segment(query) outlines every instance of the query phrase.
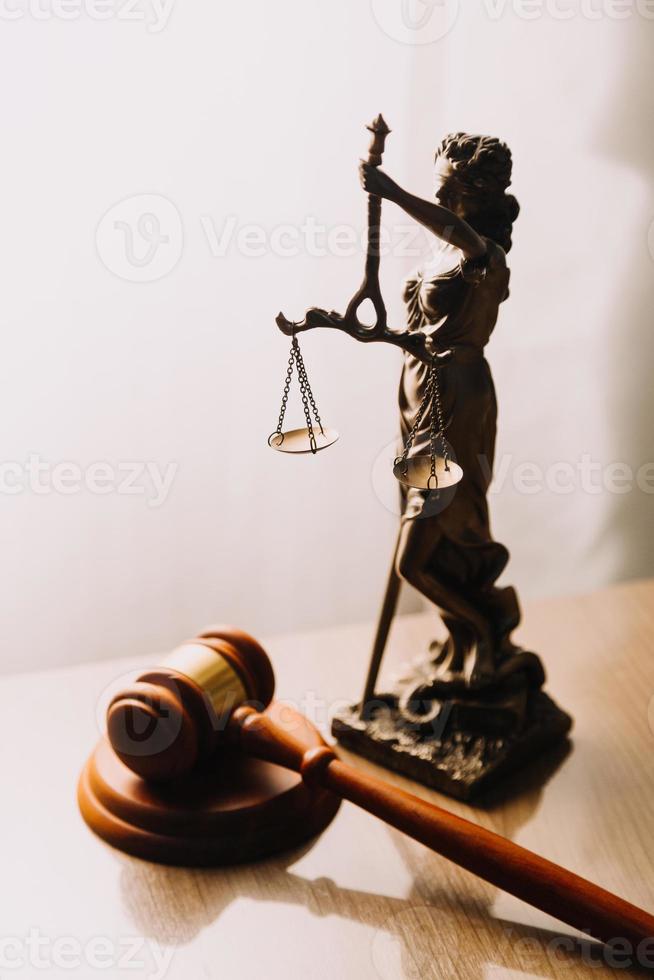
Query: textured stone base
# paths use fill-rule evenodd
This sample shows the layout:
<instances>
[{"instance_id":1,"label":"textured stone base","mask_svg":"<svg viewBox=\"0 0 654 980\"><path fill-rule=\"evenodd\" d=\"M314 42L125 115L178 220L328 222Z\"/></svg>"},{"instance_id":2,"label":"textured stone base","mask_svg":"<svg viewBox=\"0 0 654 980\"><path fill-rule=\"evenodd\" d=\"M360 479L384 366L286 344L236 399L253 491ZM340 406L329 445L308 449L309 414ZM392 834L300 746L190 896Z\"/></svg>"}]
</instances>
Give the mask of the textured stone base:
<instances>
[{"instance_id":1,"label":"textured stone base","mask_svg":"<svg viewBox=\"0 0 654 980\"><path fill-rule=\"evenodd\" d=\"M572 718L555 704L549 696L540 690L528 694L526 723L520 731L500 735L458 730L452 725L444 724L440 733L422 733L407 723L398 710L395 697L382 695L370 720L362 720L358 715L359 705L354 705L334 717L331 731L343 746L379 764L460 800L469 801L484 795L508 775L527 762L532 761L547 748L563 740L572 727Z\"/></svg>"}]
</instances>

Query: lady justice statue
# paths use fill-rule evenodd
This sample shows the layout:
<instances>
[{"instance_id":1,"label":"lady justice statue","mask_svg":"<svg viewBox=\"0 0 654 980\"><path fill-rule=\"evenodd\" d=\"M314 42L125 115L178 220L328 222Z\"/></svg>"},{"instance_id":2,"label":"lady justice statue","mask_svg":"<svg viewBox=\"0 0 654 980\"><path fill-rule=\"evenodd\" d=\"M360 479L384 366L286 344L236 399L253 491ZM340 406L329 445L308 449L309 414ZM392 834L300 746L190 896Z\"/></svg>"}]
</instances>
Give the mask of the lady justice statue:
<instances>
[{"instance_id":1,"label":"lady justice statue","mask_svg":"<svg viewBox=\"0 0 654 980\"><path fill-rule=\"evenodd\" d=\"M542 690L545 675L538 655L515 646L510 636L521 620L516 590L496 584L509 559L507 548L492 538L487 500L495 449L497 405L492 377L484 352L510 288L507 260L518 203L508 191L513 165L509 148L497 138L456 133L443 138L435 154L436 201L423 200L405 190L379 168L388 129L380 116L369 128L373 134L368 160L360 162L360 182L369 195L369 245L364 282L343 316L313 308L302 323L291 323L280 313L277 326L296 341L296 333L319 326L340 329L362 342L383 341L403 348L404 360L399 392L400 424L407 459L433 460L434 412L423 411L430 400L437 399L440 434L449 454L463 470L459 484L444 487L436 481L402 487L403 507L399 534L362 703L334 718L333 731L343 743L366 756L462 799L477 795L506 773L567 734L572 721ZM435 236L433 254L404 286L408 326L403 330L389 330L379 288L379 226L382 198L398 206ZM375 695L375 684L402 580L411 584L438 609L447 632L445 641L432 644L428 657L411 665L393 692ZM372 300L378 320L371 328L361 323L356 312L365 298Z\"/></svg>"}]
</instances>

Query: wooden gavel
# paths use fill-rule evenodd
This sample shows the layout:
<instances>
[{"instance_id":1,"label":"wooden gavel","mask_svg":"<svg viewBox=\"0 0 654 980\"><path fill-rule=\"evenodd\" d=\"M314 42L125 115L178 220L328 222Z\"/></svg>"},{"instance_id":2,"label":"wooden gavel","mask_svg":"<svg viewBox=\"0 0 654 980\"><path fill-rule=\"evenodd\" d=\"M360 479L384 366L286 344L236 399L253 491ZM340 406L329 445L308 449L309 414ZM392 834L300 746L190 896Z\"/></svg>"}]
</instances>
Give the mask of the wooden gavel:
<instances>
[{"instance_id":1,"label":"wooden gavel","mask_svg":"<svg viewBox=\"0 0 654 980\"><path fill-rule=\"evenodd\" d=\"M251 636L230 627L210 630L174 651L161 667L142 674L133 686L112 698L107 714L108 737L115 752L126 766L147 781L165 782L190 772L202 763L220 766L220 744L235 746L246 754L299 773L308 787L320 787L357 805L474 874L564 922L604 942L627 940L635 945L654 936L654 917L585 879L484 828L362 772L342 761L327 745L309 746L293 731L263 713L274 693L274 673L265 651Z\"/></svg>"}]
</instances>

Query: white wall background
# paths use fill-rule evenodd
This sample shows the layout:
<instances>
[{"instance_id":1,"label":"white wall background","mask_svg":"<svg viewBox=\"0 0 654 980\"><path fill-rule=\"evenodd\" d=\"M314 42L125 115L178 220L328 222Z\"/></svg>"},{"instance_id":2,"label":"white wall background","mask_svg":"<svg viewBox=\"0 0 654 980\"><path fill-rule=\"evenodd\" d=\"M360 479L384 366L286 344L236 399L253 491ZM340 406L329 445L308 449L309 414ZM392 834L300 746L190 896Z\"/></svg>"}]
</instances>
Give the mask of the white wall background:
<instances>
[{"instance_id":1,"label":"white wall background","mask_svg":"<svg viewBox=\"0 0 654 980\"><path fill-rule=\"evenodd\" d=\"M652 253L652 47L654 24L641 5L619 20L607 0L589 17L589 4L561 3L528 20L518 2L414 7L393 0L219 4L175 0L165 23L153 0L141 0L132 21L116 0L106 20L54 0L5 0L0 13L0 56L3 198L0 228L2 355L0 362L0 453L5 481L0 497L2 670L16 670L166 648L209 621L227 620L261 634L375 617L397 522L385 505L393 478L374 462L396 432L397 352L315 332L302 344L321 412L343 434L339 445L313 459L291 459L269 451L265 438L275 426L288 347L272 322L279 308L298 319L311 304L341 309L360 280L363 255L316 255L302 238L292 258L276 254L268 236L281 225L364 226L365 201L356 179L356 161L367 145L362 126L381 109L394 130L387 144L386 169L418 193L430 194L432 149L445 132L458 128L501 135L514 149L516 194L524 207L514 233L512 292L488 351L501 400L499 451L509 460L505 482L492 501L495 531L514 554L509 577L528 595L574 591L652 571L652 497L637 488L625 494L588 491L520 493L514 469L523 462L624 462L635 468L652 458ZM49 465L142 462L178 467L163 505L150 507L146 494L7 491L32 453ZM169 273L152 282L131 282L106 268L114 258L130 273L114 211L96 243L97 225L114 204L146 194L162 196L178 210L181 234L160 210L165 242L154 261L179 258ZM401 323L400 280L415 259L395 253L382 261L391 322ZM256 224L269 241L259 258L245 253L237 233ZM406 220L389 206L384 213L395 239ZM220 256L210 246L233 228ZM402 27L402 9L423 26ZM458 13L448 33L429 41Z\"/></svg>"}]
</instances>

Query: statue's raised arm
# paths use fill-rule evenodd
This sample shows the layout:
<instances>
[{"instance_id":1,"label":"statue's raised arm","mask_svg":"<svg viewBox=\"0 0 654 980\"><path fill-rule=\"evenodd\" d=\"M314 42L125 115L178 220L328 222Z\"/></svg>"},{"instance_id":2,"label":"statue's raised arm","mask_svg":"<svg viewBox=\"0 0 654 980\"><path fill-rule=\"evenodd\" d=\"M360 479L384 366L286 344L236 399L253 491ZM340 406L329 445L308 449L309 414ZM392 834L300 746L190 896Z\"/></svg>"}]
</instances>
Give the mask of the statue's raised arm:
<instances>
[{"instance_id":1,"label":"statue's raised arm","mask_svg":"<svg viewBox=\"0 0 654 980\"><path fill-rule=\"evenodd\" d=\"M363 282L350 301L344 315L314 307L309 309L301 322L290 321L280 312L275 320L279 328L288 337L317 327L337 329L363 343L382 342L395 345L424 363L444 362L449 358L449 351L439 351L427 335L406 330L393 330L388 328L386 308L381 293L379 281L380 247L381 196L371 192L368 196L367 251ZM386 137L391 132L381 114L367 128L372 134L367 160L360 163L374 172L381 164ZM359 319L358 310L367 299L371 302L375 311L376 321L371 325L366 325Z\"/></svg>"}]
</instances>

